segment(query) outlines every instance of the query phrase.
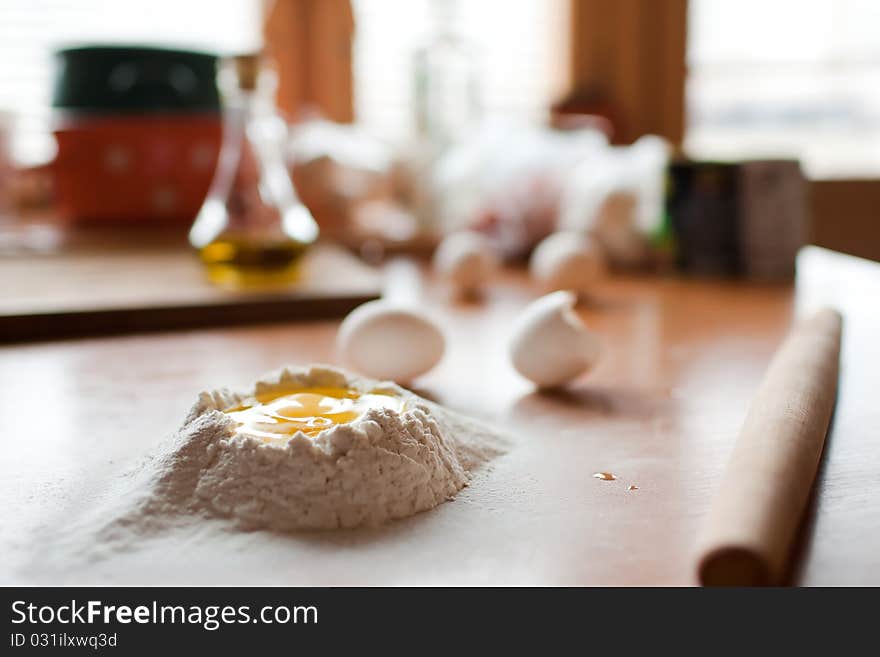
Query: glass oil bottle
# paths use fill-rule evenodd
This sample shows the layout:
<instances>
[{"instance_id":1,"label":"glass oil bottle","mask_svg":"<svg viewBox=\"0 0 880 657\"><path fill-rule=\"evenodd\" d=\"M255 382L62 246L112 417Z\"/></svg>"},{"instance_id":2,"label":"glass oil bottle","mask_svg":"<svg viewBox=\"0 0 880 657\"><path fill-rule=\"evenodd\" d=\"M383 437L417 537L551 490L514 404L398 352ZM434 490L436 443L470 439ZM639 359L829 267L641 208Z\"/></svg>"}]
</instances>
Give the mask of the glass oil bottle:
<instances>
[{"instance_id":1,"label":"glass oil bottle","mask_svg":"<svg viewBox=\"0 0 880 657\"><path fill-rule=\"evenodd\" d=\"M260 76L260 55L250 54L236 57L232 60L234 81L226 94L223 143L217 167L209 193L190 231L190 243L198 252L211 282L231 287L285 284L298 278L302 257L318 236L318 227L311 214L297 196L283 161L282 149L286 134L285 124L275 113L271 101L258 91L257 81Z\"/></svg>"}]
</instances>

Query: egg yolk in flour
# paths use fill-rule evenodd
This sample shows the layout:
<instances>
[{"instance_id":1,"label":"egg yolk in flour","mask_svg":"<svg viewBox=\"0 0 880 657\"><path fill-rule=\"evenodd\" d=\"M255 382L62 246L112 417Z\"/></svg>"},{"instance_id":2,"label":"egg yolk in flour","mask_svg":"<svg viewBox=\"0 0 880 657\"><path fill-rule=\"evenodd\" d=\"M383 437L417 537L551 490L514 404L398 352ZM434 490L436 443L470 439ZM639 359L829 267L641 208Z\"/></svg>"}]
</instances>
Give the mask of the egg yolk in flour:
<instances>
[{"instance_id":1,"label":"egg yolk in flour","mask_svg":"<svg viewBox=\"0 0 880 657\"><path fill-rule=\"evenodd\" d=\"M404 410L404 400L391 393L373 391L366 393L346 388L307 388L294 391L270 393L256 396L252 402L223 411L237 423L236 433L253 437L269 442L285 442L297 432L301 432L310 437L315 437L322 431L337 425L351 422L371 408L382 408L400 411Z\"/></svg>"}]
</instances>

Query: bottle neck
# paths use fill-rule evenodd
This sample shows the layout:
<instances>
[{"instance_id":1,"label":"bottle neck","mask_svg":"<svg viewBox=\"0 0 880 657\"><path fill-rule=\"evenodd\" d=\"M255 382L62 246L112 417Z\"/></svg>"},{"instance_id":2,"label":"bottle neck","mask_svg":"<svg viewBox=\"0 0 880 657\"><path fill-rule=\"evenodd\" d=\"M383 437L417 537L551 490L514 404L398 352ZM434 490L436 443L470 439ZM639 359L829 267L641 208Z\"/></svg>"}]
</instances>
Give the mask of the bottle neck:
<instances>
[{"instance_id":1,"label":"bottle neck","mask_svg":"<svg viewBox=\"0 0 880 657\"><path fill-rule=\"evenodd\" d=\"M432 32L435 39L442 40L448 39L453 40L457 38L458 34L457 28L459 15L459 10L458 3L454 0L434 0L431 4L431 21L433 28Z\"/></svg>"}]
</instances>

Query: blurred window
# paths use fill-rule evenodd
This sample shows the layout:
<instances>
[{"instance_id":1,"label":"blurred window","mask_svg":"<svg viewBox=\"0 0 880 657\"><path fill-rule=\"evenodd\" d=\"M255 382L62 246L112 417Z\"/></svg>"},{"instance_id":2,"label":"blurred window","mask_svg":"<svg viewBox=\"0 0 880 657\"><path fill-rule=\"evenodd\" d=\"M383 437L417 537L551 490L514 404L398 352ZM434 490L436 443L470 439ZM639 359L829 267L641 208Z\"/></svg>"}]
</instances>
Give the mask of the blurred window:
<instances>
[{"instance_id":1,"label":"blurred window","mask_svg":"<svg viewBox=\"0 0 880 657\"><path fill-rule=\"evenodd\" d=\"M252 48L260 43L261 4L256 0L59 0L0 0L0 111L14 111L18 128L12 150L18 159L28 163L39 161L51 155L52 143L46 130L53 75L52 51L59 47L92 43L132 43L183 47L223 52Z\"/></svg>"},{"instance_id":2,"label":"blurred window","mask_svg":"<svg viewBox=\"0 0 880 657\"><path fill-rule=\"evenodd\" d=\"M559 65L565 58L565 39L559 37L566 34L564 0L480 0L456 3L458 34L467 39L475 53L475 63L479 78L482 109L486 115L500 115L519 120L537 120L544 117L549 106L565 83L565 68ZM356 31L354 51L355 81L355 106L358 120L371 130L387 138L397 139L406 137L413 130L413 54L431 35L433 13L429 0L354 0Z\"/></svg>"},{"instance_id":3,"label":"blurred window","mask_svg":"<svg viewBox=\"0 0 880 657\"><path fill-rule=\"evenodd\" d=\"M690 0L688 59L688 123L685 146L690 155L703 158L728 158L774 156L799 156L809 177L880 177L880 1L860 0Z\"/></svg>"}]
</instances>

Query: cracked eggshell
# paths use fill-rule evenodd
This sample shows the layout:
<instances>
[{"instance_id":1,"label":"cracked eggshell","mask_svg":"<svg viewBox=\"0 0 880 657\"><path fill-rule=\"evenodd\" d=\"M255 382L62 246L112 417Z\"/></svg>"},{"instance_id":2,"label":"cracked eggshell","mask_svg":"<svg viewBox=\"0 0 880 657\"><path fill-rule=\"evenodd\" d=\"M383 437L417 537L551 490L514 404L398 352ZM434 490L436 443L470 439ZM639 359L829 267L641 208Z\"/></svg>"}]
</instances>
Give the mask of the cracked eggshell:
<instances>
[{"instance_id":1,"label":"cracked eggshell","mask_svg":"<svg viewBox=\"0 0 880 657\"><path fill-rule=\"evenodd\" d=\"M574 310L576 297L572 292L558 291L544 296L529 304L515 320L509 345L509 355L513 366L517 372L541 388L551 388L561 386L574 379L594 366L600 354L600 343L595 334L586 327Z\"/></svg>"},{"instance_id":2,"label":"cracked eggshell","mask_svg":"<svg viewBox=\"0 0 880 657\"><path fill-rule=\"evenodd\" d=\"M650 257L650 247L646 236L638 225L638 208L639 200L634 192L617 191L609 194L599 208L592 233L612 263L625 267L635 267L645 263Z\"/></svg>"},{"instance_id":3,"label":"cracked eggshell","mask_svg":"<svg viewBox=\"0 0 880 657\"><path fill-rule=\"evenodd\" d=\"M432 369L442 358L445 347L445 339L437 325L427 316L415 310L404 308L382 300L364 303L355 309L342 321L337 336L337 347L342 358L349 366L363 374L376 379L408 382Z\"/></svg>"},{"instance_id":4,"label":"cracked eggshell","mask_svg":"<svg viewBox=\"0 0 880 657\"><path fill-rule=\"evenodd\" d=\"M498 258L489 240L482 234L470 231L463 231L450 234L444 238L434 254L433 264L436 272L451 282L455 287L464 292L478 290L489 279L498 267Z\"/></svg>"},{"instance_id":5,"label":"cracked eggshell","mask_svg":"<svg viewBox=\"0 0 880 657\"><path fill-rule=\"evenodd\" d=\"M535 249L530 260L530 275L547 290L572 290L580 294L586 292L605 272L605 262L603 254L598 244L588 236L581 233L565 231L552 234L543 240Z\"/></svg>"}]
</instances>

